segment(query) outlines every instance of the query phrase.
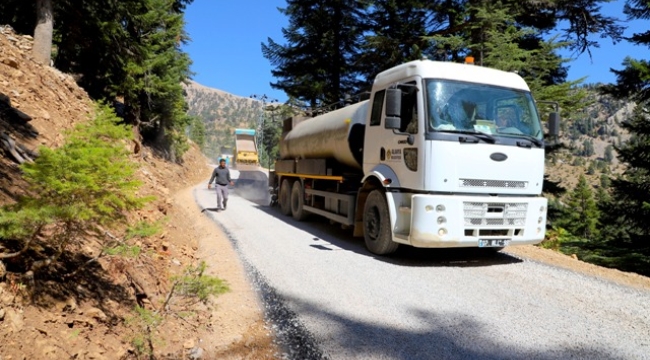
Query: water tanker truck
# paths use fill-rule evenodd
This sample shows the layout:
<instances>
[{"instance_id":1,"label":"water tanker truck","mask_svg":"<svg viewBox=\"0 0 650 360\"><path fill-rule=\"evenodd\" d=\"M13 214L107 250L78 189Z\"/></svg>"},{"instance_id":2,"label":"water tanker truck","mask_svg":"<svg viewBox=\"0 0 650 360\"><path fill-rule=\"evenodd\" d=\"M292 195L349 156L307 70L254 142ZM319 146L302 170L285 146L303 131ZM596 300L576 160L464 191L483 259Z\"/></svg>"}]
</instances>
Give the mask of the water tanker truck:
<instances>
[{"instance_id":1,"label":"water tanker truck","mask_svg":"<svg viewBox=\"0 0 650 360\"><path fill-rule=\"evenodd\" d=\"M279 158L269 180L281 212L302 221L312 213L353 228L354 236L363 237L370 252L381 255L394 252L400 244L426 248L477 247L499 249L509 245L541 243L545 235L547 200L541 196L544 172L544 130L535 102L525 81L518 74L467 64L418 60L394 67L377 75L368 100L301 121L294 119L285 120ZM548 135L555 137L559 130L559 114L552 112L548 121Z\"/></svg>"}]
</instances>

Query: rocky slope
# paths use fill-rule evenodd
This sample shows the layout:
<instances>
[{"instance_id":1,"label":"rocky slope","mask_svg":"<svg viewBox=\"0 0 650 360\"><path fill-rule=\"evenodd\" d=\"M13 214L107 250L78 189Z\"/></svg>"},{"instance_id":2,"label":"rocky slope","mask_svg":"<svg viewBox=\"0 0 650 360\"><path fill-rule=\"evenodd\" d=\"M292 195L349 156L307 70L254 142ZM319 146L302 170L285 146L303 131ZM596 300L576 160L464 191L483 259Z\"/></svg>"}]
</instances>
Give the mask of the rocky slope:
<instances>
[{"instance_id":1,"label":"rocky slope","mask_svg":"<svg viewBox=\"0 0 650 360\"><path fill-rule=\"evenodd\" d=\"M155 200L145 208L128 216L131 224L141 221L160 223L162 228L155 235L130 239L127 244L141 253L135 256L102 256L78 274L70 275L79 265L99 255L102 248L90 238L84 246L65 254L51 271L40 272L29 280L21 275L23 264L0 260L0 359L135 359L150 349L147 343L141 344L142 336L147 334L135 309L137 303L152 311L163 303L170 291L172 279L190 265L196 265L201 258L198 253L200 242L207 235L197 225L197 218L202 216L199 210L189 211L186 197L182 202L175 197L176 193L206 179L210 172L206 159L195 145L185 154L181 165L164 161L146 147L131 155L140 165L137 176L144 182L139 194L155 196ZM11 203L28 191L17 164L37 156L39 146L55 147L62 144L64 131L92 117L93 103L71 76L33 62L30 52L32 37L15 34L11 28L3 26L0 30L0 137L0 205ZM150 328L155 358L180 359L191 353L207 359L218 354L230 354L225 358L243 357L250 345L262 344L256 352L259 358L269 358L275 349L267 332L263 332L263 321L259 311L247 312L248 319L242 320L235 308L242 305L225 302L222 309L216 310L213 303L188 305L174 301L170 304L178 310ZM241 293L246 284L236 283L229 273L225 277L233 290ZM200 342L220 335L225 340L208 344ZM222 327L225 318L230 323L242 323L245 327ZM254 333L257 340L241 339L246 331ZM122 237L125 229L113 229L113 235ZM254 294L247 294L246 303L255 302ZM225 236L212 232L210 241ZM0 253L4 252L4 240L0 238ZM231 259L230 265L236 269L237 259Z\"/></svg>"}]
</instances>

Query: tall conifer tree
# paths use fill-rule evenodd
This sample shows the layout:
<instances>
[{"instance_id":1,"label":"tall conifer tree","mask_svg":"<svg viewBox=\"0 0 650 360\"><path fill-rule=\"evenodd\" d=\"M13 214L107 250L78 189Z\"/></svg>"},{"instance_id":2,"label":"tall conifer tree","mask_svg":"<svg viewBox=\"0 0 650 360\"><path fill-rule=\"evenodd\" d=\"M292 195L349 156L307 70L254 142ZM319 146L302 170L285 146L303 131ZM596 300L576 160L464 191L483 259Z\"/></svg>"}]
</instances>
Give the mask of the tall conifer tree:
<instances>
[{"instance_id":1,"label":"tall conifer tree","mask_svg":"<svg viewBox=\"0 0 650 360\"><path fill-rule=\"evenodd\" d=\"M569 196L567 205L570 219L567 223L567 229L575 235L588 239L594 239L598 232L597 226L600 214L595 200L594 199L593 192L584 175L580 175L579 181Z\"/></svg>"},{"instance_id":2,"label":"tall conifer tree","mask_svg":"<svg viewBox=\"0 0 650 360\"><path fill-rule=\"evenodd\" d=\"M650 114L648 108L650 104L650 59L640 59L626 58L623 64L625 68L621 70L611 70L617 75L617 83L603 87L604 92L619 98L630 99L637 102L637 106L631 118L620 124L632 134L630 140L618 148L618 159L627 165L624 175L612 181L614 209L616 213L623 215L621 225L626 227L628 239L618 237L613 239L619 243L628 240L635 246L643 246L647 247L650 242L650 179ZM650 19L650 2L641 0L627 0L624 11L630 19ZM629 40L635 44L644 46L650 51L650 30L633 34Z\"/></svg>"},{"instance_id":3,"label":"tall conifer tree","mask_svg":"<svg viewBox=\"0 0 650 360\"><path fill-rule=\"evenodd\" d=\"M362 29L359 18L364 5L360 0L288 0L286 8L279 10L289 17L289 26L282 31L287 44L282 45L270 38L262 46L263 54L275 68L272 73L279 81L270 84L274 88L282 90L290 96L309 103L311 107L337 102L344 99L345 95L354 92L354 85L356 81L356 75L352 65L353 57L357 53Z\"/></svg>"}]
</instances>

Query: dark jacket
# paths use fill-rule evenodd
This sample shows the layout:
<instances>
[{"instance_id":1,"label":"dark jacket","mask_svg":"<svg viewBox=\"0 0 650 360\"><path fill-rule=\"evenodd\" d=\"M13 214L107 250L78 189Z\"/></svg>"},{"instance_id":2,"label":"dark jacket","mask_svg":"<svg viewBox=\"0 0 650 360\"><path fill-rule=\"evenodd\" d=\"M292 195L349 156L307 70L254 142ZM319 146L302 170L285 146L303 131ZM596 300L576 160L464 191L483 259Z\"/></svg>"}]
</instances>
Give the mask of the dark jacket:
<instances>
[{"instance_id":1,"label":"dark jacket","mask_svg":"<svg viewBox=\"0 0 650 360\"><path fill-rule=\"evenodd\" d=\"M228 185L231 181L230 173L228 168L224 167L222 168L218 166L214 169L211 177L208 184L212 184L213 180L214 180L216 184L223 185Z\"/></svg>"}]
</instances>

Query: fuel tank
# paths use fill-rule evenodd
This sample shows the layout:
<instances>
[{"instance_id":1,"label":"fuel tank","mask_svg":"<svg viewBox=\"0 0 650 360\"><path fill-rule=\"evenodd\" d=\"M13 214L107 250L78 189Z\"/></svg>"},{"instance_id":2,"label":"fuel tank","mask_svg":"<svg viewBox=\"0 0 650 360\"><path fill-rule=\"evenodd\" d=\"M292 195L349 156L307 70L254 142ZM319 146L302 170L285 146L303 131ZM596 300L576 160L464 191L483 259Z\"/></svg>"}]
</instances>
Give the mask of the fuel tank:
<instances>
[{"instance_id":1,"label":"fuel tank","mask_svg":"<svg viewBox=\"0 0 650 360\"><path fill-rule=\"evenodd\" d=\"M355 168L361 168L363 160L364 125L368 110L368 100L367 100L300 122L290 131L283 138L280 145L280 155L282 159L300 159L333 158L342 164Z\"/></svg>"}]
</instances>

